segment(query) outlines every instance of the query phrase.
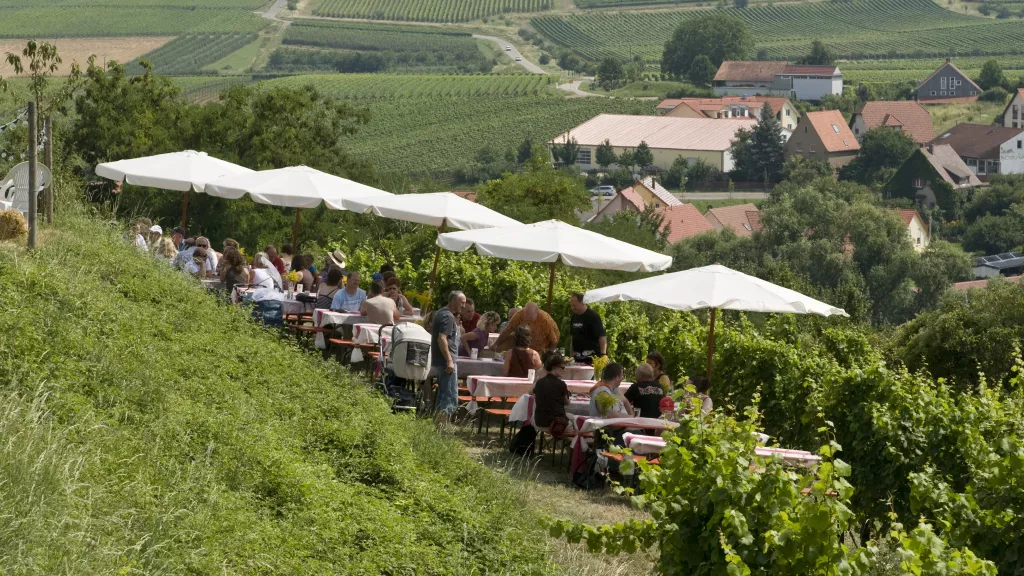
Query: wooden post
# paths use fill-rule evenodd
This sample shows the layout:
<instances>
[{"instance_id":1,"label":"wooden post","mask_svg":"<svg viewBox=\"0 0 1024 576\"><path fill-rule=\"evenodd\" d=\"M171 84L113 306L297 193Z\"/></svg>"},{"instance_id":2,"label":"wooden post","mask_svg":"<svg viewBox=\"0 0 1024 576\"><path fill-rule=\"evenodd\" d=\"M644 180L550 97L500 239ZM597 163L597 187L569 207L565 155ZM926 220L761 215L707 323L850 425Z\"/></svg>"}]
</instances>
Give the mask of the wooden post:
<instances>
[{"instance_id":1,"label":"wooden post","mask_svg":"<svg viewBox=\"0 0 1024 576\"><path fill-rule=\"evenodd\" d=\"M298 237L301 219L301 208L296 208L295 222L293 226L292 243L293 249L296 253L297 256L300 252L298 242Z\"/></svg>"},{"instance_id":2,"label":"wooden post","mask_svg":"<svg viewBox=\"0 0 1024 576\"><path fill-rule=\"evenodd\" d=\"M46 139L44 143L44 163L53 174L53 144L54 136L52 130L52 118L48 116L44 118L44 132ZM44 205L46 220L48 224L52 224L53 220L54 196L54 183L51 181L50 185L44 190Z\"/></svg>"},{"instance_id":3,"label":"wooden post","mask_svg":"<svg viewBox=\"0 0 1024 576\"><path fill-rule=\"evenodd\" d=\"M549 285L546 310L550 315L552 312L553 289L556 273L556 269L557 261L550 263L549 268Z\"/></svg>"},{"instance_id":4,"label":"wooden post","mask_svg":"<svg viewBox=\"0 0 1024 576\"><path fill-rule=\"evenodd\" d=\"M28 102L28 161L29 165L28 192L28 248L35 248L37 241L38 198L37 194L38 182L36 106L35 102Z\"/></svg>"},{"instance_id":5,"label":"wooden post","mask_svg":"<svg viewBox=\"0 0 1024 576\"><path fill-rule=\"evenodd\" d=\"M182 213L181 220L181 224L182 228L187 228L187 212L189 204L190 194L191 189L185 191L185 196L184 196Z\"/></svg>"},{"instance_id":6,"label":"wooden post","mask_svg":"<svg viewBox=\"0 0 1024 576\"><path fill-rule=\"evenodd\" d=\"M712 308L710 313L709 334L707 354L707 363L706 376L710 382L712 374L712 368L714 349L716 315L717 309Z\"/></svg>"},{"instance_id":7,"label":"wooden post","mask_svg":"<svg viewBox=\"0 0 1024 576\"><path fill-rule=\"evenodd\" d=\"M441 249L440 245L436 243L435 250L435 254L427 298L428 303L425 311L423 311L424 315L432 309L432 299L436 284L436 277L439 264L439 260ZM445 233L446 229L446 219L443 219L441 224L438 229L438 235Z\"/></svg>"}]
</instances>

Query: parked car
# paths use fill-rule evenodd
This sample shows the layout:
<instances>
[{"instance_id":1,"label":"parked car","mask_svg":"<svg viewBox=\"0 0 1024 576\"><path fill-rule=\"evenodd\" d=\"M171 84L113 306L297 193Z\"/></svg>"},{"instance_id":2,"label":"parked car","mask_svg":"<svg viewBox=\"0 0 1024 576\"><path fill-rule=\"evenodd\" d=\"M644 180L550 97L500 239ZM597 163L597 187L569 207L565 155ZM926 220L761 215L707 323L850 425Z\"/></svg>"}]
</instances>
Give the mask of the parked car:
<instances>
[{"instance_id":1,"label":"parked car","mask_svg":"<svg viewBox=\"0 0 1024 576\"><path fill-rule=\"evenodd\" d=\"M524 59L520 56L516 56L515 59L516 62L520 62Z\"/></svg>"},{"instance_id":2,"label":"parked car","mask_svg":"<svg viewBox=\"0 0 1024 576\"><path fill-rule=\"evenodd\" d=\"M613 196L616 194L616 190L614 186L608 185L593 187L590 191L593 196Z\"/></svg>"}]
</instances>

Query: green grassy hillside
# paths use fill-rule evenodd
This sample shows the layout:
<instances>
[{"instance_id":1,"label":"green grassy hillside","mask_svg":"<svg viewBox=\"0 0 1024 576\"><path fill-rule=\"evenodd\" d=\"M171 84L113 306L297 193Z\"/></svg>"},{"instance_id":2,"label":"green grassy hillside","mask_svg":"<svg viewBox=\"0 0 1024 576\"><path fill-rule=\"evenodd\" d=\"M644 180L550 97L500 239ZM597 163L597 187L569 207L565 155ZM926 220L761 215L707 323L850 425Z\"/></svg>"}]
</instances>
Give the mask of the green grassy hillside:
<instances>
[{"instance_id":1,"label":"green grassy hillside","mask_svg":"<svg viewBox=\"0 0 1024 576\"><path fill-rule=\"evenodd\" d=\"M821 39L837 56L852 58L896 56L944 56L948 54L1005 54L1017 52L1024 38L1024 27L1019 20L998 20L969 16L946 10L930 0L853 0L842 2L817 2L808 4L752 7L745 9L728 8L723 11L743 19L749 26L758 49L766 50L769 57L789 59L806 55L812 39ZM637 53L651 61L660 60L664 43L681 22L707 13L699 10L644 12L637 11L591 12L566 16L542 16L531 20L535 28L556 43L566 46L593 60L609 56L626 59Z\"/></svg>"},{"instance_id":2,"label":"green grassy hillside","mask_svg":"<svg viewBox=\"0 0 1024 576\"><path fill-rule=\"evenodd\" d=\"M250 322L242 311L220 304L179 274L135 252L99 221L60 213L61 228L43 230L43 246L30 254L9 245L0 246L0 432L0 563L9 574L444 574L550 574L542 536L508 480L468 460L459 444L439 438L428 423L391 415L384 402L341 368L303 352Z\"/></svg>"}]
</instances>

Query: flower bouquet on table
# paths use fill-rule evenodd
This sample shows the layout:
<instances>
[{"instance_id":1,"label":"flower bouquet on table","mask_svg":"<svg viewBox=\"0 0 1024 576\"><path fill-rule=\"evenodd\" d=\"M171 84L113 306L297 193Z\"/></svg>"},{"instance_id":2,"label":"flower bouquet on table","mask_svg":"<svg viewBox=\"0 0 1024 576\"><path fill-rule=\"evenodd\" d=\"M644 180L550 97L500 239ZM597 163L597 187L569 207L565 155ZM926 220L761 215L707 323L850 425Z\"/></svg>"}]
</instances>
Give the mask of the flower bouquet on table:
<instances>
[{"instance_id":1,"label":"flower bouquet on table","mask_svg":"<svg viewBox=\"0 0 1024 576\"><path fill-rule=\"evenodd\" d=\"M287 296L289 299L293 297L293 292L302 278L302 274L297 271L289 271L282 277L288 281L288 287Z\"/></svg>"},{"instance_id":2,"label":"flower bouquet on table","mask_svg":"<svg viewBox=\"0 0 1024 576\"><path fill-rule=\"evenodd\" d=\"M604 370L604 369L610 362L609 358L605 355L604 356L596 357L594 358L592 363L594 370L594 379L600 381Z\"/></svg>"}]
</instances>

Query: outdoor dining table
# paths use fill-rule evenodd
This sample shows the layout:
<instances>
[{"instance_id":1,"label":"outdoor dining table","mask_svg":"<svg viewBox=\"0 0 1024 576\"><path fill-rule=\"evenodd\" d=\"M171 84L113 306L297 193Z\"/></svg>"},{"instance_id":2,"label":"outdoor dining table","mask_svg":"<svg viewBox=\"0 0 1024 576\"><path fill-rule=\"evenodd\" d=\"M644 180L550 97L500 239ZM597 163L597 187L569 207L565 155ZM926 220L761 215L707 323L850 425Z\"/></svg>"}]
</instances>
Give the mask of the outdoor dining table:
<instances>
[{"instance_id":1,"label":"outdoor dining table","mask_svg":"<svg viewBox=\"0 0 1024 576\"><path fill-rule=\"evenodd\" d=\"M459 356L456 359L457 368L459 377L466 378L470 376L502 376L503 372L503 361L491 358L479 358L474 360L469 357Z\"/></svg>"},{"instance_id":2,"label":"outdoor dining table","mask_svg":"<svg viewBox=\"0 0 1024 576\"><path fill-rule=\"evenodd\" d=\"M314 304L301 302L294 297L289 298L285 297L280 300L282 313L286 315L297 315L312 312ZM232 292L232 301L235 303L247 303L251 301L252 296L256 289L251 287L235 287Z\"/></svg>"},{"instance_id":3,"label":"outdoor dining table","mask_svg":"<svg viewBox=\"0 0 1024 576\"><path fill-rule=\"evenodd\" d=\"M357 324L366 324L366 317L358 313L340 312L324 309L315 309L313 312L313 318L314 324L317 328L332 329L341 326L354 326ZM317 347L321 349L327 349L327 339L322 332L318 332L315 341ZM419 316L403 316L399 318L399 322L413 322L418 323L422 322L423 318ZM376 333L372 337L374 338L378 337ZM353 329L353 337L355 337L354 331ZM375 339L372 343L376 343Z\"/></svg>"}]
</instances>

